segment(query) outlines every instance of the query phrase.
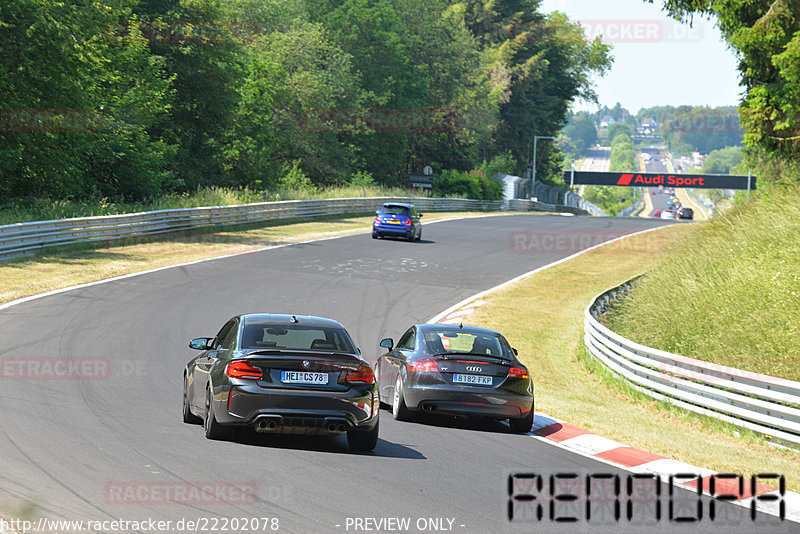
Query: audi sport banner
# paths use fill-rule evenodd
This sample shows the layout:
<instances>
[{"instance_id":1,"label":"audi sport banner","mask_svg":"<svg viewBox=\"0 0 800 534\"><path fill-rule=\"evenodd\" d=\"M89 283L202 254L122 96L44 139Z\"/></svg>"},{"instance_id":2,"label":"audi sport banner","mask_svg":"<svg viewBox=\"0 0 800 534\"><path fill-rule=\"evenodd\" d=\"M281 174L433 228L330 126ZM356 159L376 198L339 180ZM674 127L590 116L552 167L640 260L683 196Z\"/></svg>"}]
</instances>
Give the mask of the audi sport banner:
<instances>
[{"instance_id":1,"label":"audi sport banner","mask_svg":"<svg viewBox=\"0 0 800 534\"><path fill-rule=\"evenodd\" d=\"M587 171L575 171L573 185L591 185L645 187L680 187L718 189L727 189L746 190L748 186L748 176L738 175L701 174L638 173L603 172ZM750 190L756 190L756 176L750 176ZM565 172L564 180L568 185L570 182L570 172Z\"/></svg>"}]
</instances>

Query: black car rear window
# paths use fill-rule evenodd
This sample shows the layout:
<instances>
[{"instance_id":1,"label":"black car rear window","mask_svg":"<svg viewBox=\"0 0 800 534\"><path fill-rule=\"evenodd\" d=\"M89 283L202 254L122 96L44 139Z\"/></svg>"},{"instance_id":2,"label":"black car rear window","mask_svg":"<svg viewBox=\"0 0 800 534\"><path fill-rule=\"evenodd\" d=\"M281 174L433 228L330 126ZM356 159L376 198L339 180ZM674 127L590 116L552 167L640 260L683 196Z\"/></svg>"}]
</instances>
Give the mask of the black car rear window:
<instances>
[{"instance_id":1,"label":"black car rear window","mask_svg":"<svg viewBox=\"0 0 800 534\"><path fill-rule=\"evenodd\" d=\"M380 211L385 214L398 215L408 215L409 210L407 207L401 206L388 205L384 205Z\"/></svg>"},{"instance_id":2,"label":"black car rear window","mask_svg":"<svg viewBox=\"0 0 800 534\"><path fill-rule=\"evenodd\" d=\"M260 323L245 325L240 347L244 349L312 350L313 351L354 353L355 350L349 336L345 330L340 328L315 326Z\"/></svg>"},{"instance_id":3,"label":"black car rear window","mask_svg":"<svg viewBox=\"0 0 800 534\"><path fill-rule=\"evenodd\" d=\"M478 332L447 327L441 329L425 331L424 338L429 352L433 354L462 353L470 353L478 355L484 355L508 359L513 359L507 342L503 336L497 333Z\"/></svg>"}]
</instances>

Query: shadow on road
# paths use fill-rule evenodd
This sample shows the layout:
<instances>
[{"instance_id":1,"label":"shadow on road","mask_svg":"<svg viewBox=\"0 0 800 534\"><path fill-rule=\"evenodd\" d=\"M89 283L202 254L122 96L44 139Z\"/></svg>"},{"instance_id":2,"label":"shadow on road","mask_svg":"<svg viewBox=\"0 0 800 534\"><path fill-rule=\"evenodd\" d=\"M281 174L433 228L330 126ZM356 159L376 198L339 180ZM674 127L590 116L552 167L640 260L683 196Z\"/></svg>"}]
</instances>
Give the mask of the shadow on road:
<instances>
[{"instance_id":1,"label":"shadow on road","mask_svg":"<svg viewBox=\"0 0 800 534\"><path fill-rule=\"evenodd\" d=\"M443 415L425 414L415 414L415 418L411 424L421 424L431 426L461 429L465 430L513 434L514 433L505 421L500 421L492 419L477 417L463 417Z\"/></svg>"},{"instance_id":2,"label":"shadow on road","mask_svg":"<svg viewBox=\"0 0 800 534\"><path fill-rule=\"evenodd\" d=\"M258 433L249 429L242 429L226 439L228 441L254 447L288 449L344 454L356 454L370 456L422 460L428 459L414 448L380 439L374 451L364 452L354 452L349 449L345 435L336 436L314 435L279 434Z\"/></svg>"}]
</instances>

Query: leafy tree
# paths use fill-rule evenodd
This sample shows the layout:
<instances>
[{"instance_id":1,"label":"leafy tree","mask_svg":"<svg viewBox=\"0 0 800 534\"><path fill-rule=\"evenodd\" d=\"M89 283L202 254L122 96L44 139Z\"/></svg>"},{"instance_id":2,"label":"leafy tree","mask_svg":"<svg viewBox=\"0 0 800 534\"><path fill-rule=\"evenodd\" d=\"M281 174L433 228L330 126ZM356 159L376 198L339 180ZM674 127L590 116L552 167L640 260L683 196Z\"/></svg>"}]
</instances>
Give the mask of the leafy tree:
<instances>
[{"instance_id":1,"label":"leafy tree","mask_svg":"<svg viewBox=\"0 0 800 534\"><path fill-rule=\"evenodd\" d=\"M711 151L704 162L702 172L716 174L730 174L731 170L742 162L743 158L743 147L726 147L718 150Z\"/></svg>"},{"instance_id":2,"label":"leafy tree","mask_svg":"<svg viewBox=\"0 0 800 534\"><path fill-rule=\"evenodd\" d=\"M505 153L497 155L488 162L484 161L479 168L487 178L493 179L495 175L499 173L504 174L513 174L516 167L516 163L510 151L505 152Z\"/></svg>"},{"instance_id":3,"label":"leafy tree","mask_svg":"<svg viewBox=\"0 0 800 534\"><path fill-rule=\"evenodd\" d=\"M739 115L735 108L729 107L714 108L700 107L693 107L688 112L677 110L662 124L662 131L671 148L677 152L684 152L697 151L706 154L714 150L730 146L740 145L743 132L739 124Z\"/></svg>"},{"instance_id":4,"label":"leafy tree","mask_svg":"<svg viewBox=\"0 0 800 534\"><path fill-rule=\"evenodd\" d=\"M225 150L226 172L241 183L252 184L259 180L271 187L278 177L276 171L284 162L291 162L303 168L314 183L321 184L343 181L349 173L352 157L347 148L340 145L326 122L332 115L324 111L341 109L358 94L358 77L352 72L351 57L333 43L323 25L297 19L284 29L261 35L245 47L244 76L233 126L226 137Z\"/></svg>"},{"instance_id":5,"label":"leafy tree","mask_svg":"<svg viewBox=\"0 0 800 534\"><path fill-rule=\"evenodd\" d=\"M597 130L590 114L586 112L581 112L571 116L570 120L561 132L574 143L574 154L578 156L584 153L586 149L595 145L598 140Z\"/></svg>"},{"instance_id":6,"label":"leafy tree","mask_svg":"<svg viewBox=\"0 0 800 534\"><path fill-rule=\"evenodd\" d=\"M742 124L745 130L744 141L749 145L790 160L800 161L800 3L792 0L663 0L663 7L671 15L679 19L690 20L696 15L715 18L724 38L740 58L738 69L745 92L739 108Z\"/></svg>"},{"instance_id":7,"label":"leafy tree","mask_svg":"<svg viewBox=\"0 0 800 534\"><path fill-rule=\"evenodd\" d=\"M632 204L633 188L610 186L585 186L583 196L585 199L601 208L604 212L610 215L614 215Z\"/></svg>"},{"instance_id":8,"label":"leafy tree","mask_svg":"<svg viewBox=\"0 0 800 534\"><path fill-rule=\"evenodd\" d=\"M533 3L527 3L528 9L503 22L507 26L523 28L520 32L500 45L498 51L509 64L512 77L510 99L501 108L501 121L495 139L496 145L510 150L520 165L524 165L531 151L531 136L555 133L554 125L564 124L570 101L576 98L591 100L595 98L589 79L592 74L601 74L611 63L609 48L598 39L590 43L585 40L583 30L578 24L571 24L564 15L557 12L545 17L532 10ZM553 143L543 143L541 156L537 154L537 177L561 184L561 156L554 154Z\"/></svg>"},{"instance_id":9,"label":"leafy tree","mask_svg":"<svg viewBox=\"0 0 800 534\"><path fill-rule=\"evenodd\" d=\"M635 133L635 129L626 123L615 123L608 127L607 134L608 139L612 141L621 134L623 134L629 138Z\"/></svg>"},{"instance_id":10,"label":"leafy tree","mask_svg":"<svg viewBox=\"0 0 800 534\"><path fill-rule=\"evenodd\" d=\"M172 162L178 181L173 185L178 188L192 188L202 185L226 185L227 181L223 172L222 141L233 124L235 110L239 99L238 88L242 80L241 57L243 41L251 37L239 21L230 19L223 0L141 0L134 5L132 20L120 22L124 29L138 22L145 30L151 54L164 65L173 78L174 97L169 108L169 114L152 130L156 136L177 147Z\"/></svg>"},{"instance_id":11,"label":"leafy tree","mask_svg":"<svg viewBox=\"0 0 800 534\"><path fill-rule=\"evenodd\" d=\"M44 0L11 0L0 3L0 104L5 124L0 130L0 191L7 197L27 197L85 198L89 196L106 196L138 198L158 193L169 178L166 162L171 153L168 146L152 133L154 125L165 118L164 110L170 101L169 78L157 58L151 58L139 27L133 24L122 38L108 31L117 27L118 20L129 17L135 2L128 0L105 4L97 2L48 2Z\"/></svg>"},{"instance_id":12,"label":"leafy tree","mask_svg":"<svg viewBox=\"0 0 800 534\"><path fill-rule=\"evenodd\" d=\"M85 198L103 196L136 199L203 186L299 187L370 182L398 185L404 175L430 164L458 189L483 198L499 198L499 186L490 179L497 171L522 173L530 161L532 135L551 135L564 123L571 100L594 98L590 77L609 68L610 48L597 40L586 43L581 27L560 14L542 15L539 0L86 0L6 0L0 6L0 191L10 200L38 196ZM543 142L537 155L537 179L560 182L561 154L553 142ZM589 129L580 136L591 143Z\"/></svg>"},{"instance_id":13,"label":"leafy tree","mask_svg":"<svg viewBox=\"0 0 800 534\"><path fill-rule=\"evenodd\" d=\"M441 172L434 180L434 186L433 193L438 196L452 196L462 198L468 198L490 200L502 200L502 187L499 182L493 180L489 177L481 170L476 169L472 171L466 172L455 170L446 170Z\"/></svg>"},{"instance_id":14,"label":"leafy tree","mask_svg":"<svg viewBox=\"0 0 800 534\"><path fill-rule=\"evenodd\" d=\"M593 119L598 123L603 120L606 116L610 116L617 123L623 123L635 126L635 118L631 113L618 102L617 102L613 108L610 108L604 105L593 115Z\"/></svg>"},{"instance_id":15,"label":"leafy tree","mask_svg":"<svg viewBox=\"0 0 800 534\"><path fill-rule=\"evenodd\" d=\"M627 172L637 170L636 157L636 152L630 135L624 131L619 131L610 143L611 149L609 170L617 172Z\"/></svg>"}]
</instances>

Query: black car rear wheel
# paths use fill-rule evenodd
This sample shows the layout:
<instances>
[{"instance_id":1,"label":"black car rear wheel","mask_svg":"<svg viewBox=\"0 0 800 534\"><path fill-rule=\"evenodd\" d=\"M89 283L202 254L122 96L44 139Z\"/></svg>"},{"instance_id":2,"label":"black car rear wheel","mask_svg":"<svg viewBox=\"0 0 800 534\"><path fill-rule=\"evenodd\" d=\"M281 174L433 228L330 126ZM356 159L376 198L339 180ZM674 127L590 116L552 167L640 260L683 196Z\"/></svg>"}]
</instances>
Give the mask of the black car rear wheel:
<instances>
[{"instance_id":1,"label":"black car rear wheel","mask_svg":"<svg viewBox=\"0 0 800 534\"><path fill-rule=\"evenodd\" d=\"M377 421L373 429L367 430L352 429L347 431L347 439L350 449L354 451L372 451L376 446L378 441L379 429L379 421Z\"/></svg>"},{"instance_id":2,"label":"black car rear wheel","mask_svg":"<svg viewBox=\"0 0 800 534\"><path fill-rule=\"evenodd\" d=\"M392 410L394 419L400 421L411 421L411 413L406 404L404 398L401 378L398 376L395 386L393 399Z\"/></svg>"},{"instance_id":3,"label":"black car rear wheel","mask_svg":"<svg viewBox=\"0 0 800 534\"><path fill-rule=\"evenodd\" d=\"M512 431L518 433L526 433L531 430L532 425L534 417L534 412L532 408L531 410L525 417L521 418L517 418L509 419L509 423Z\"/></svg>"},{"instance_id":4,"label":"black car rear wheel","mask_svg":"<svg viewBox=\"0 0 800 534\"><path fill-rule=\"evenodd\" d=\"M188 381L186 376L184 376L183 385L182 418L184 423L191 424L197 424L202 422L202 420L191 412L188 399Z\"/></svg>"},{"instance_id":5,"label":"black car rear wheel","mask_svg":"<svg viewBox=\"0 0 800 534\"><path fill-rule=\"evenodd\" d=\"M216 421L212 407L212 396L211 389L210 386L207 390L206 401L206 414L204 422L205 434L208 439L217 440L224 438L224 428Z\"/></svg>"}]
</instances>

